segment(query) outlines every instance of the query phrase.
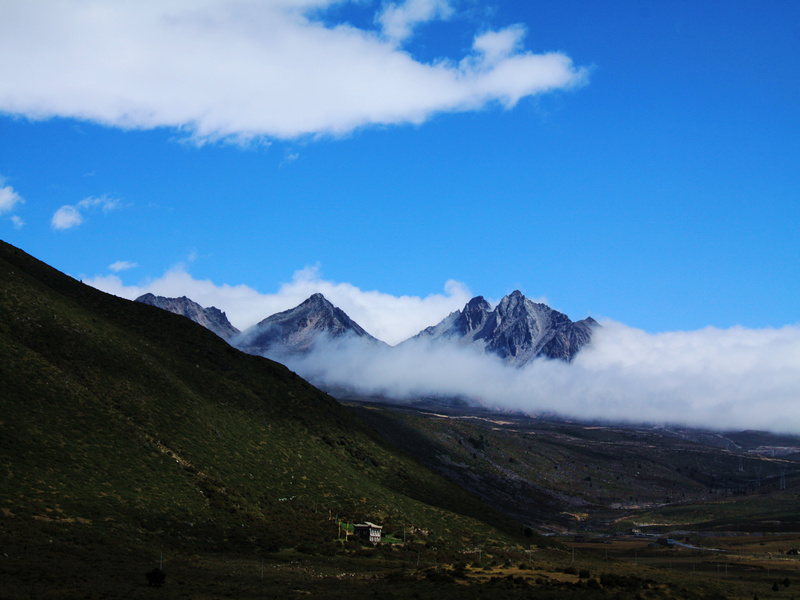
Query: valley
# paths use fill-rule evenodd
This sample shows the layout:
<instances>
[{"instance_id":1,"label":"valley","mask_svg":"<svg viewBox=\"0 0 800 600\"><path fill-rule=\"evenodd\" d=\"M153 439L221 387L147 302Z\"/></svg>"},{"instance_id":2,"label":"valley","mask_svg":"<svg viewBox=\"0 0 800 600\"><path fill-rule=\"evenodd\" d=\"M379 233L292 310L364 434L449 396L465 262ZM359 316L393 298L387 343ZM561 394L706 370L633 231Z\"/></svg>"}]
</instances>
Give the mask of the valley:
<instances>
[{"instance_id":1,"label":"valley","mask_svg":"<svg viewBox=\"0 0 800 600\"><path fill-rule=\"evenodd\" d=\"M544 532L588 530L618 534L632 528L659 528L752 531L800 530L800 514L794 509L800 482L800 437L778 436L763 432L716 432L675 428L594 424L444 406L415 407L375 402L348 402L348 406L390 442L505 513Z\"/></svg>"},{"instance_id":2,"label":"valley","mask_svg":"<svg viewBox=\"0 0 800 600\"><path fill-rule=\"evenodd\" d=\"M404 405L327 395L279 363L239 351L203 326L159 308L106 295L58 272L16 248L0 242L0 598L303 598L350 598L361 595L407 598L716 598L791 597L800 568L797 556L786 553L798 546L796 438L755 432L724 433L583 423L483 410L460 402L436 403L424 398ZM364 520L382 525L382 543L364 542L347 533ZM658 543L670 537L688 545ZM157 568L165 579L147 579Z\"/></svg>"}]
</instances>

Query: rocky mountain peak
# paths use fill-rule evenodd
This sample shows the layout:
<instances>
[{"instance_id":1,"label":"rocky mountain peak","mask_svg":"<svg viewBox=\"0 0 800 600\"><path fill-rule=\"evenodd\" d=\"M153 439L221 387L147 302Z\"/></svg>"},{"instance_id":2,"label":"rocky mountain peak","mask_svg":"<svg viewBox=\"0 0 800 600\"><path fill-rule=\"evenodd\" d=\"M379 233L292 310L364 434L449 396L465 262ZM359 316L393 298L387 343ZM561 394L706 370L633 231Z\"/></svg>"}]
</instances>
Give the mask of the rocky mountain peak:
<instances>
[{"instance_id":1,"label":"rocky mountain peak","mask_svg":"<svg viewBox=\"0 0 800 600\"><path fill-rule=\"evenodd\" d=\"M456 311L436 326L430 327L411 339L427 339L435 342L447 340L454 341L461 345L475 345L482 348L485 352L498 355L507 363L520 366L537 357L557 358L568 361L572 360L579 350L590 341L592 328L598 324L591 318L574 324L567 316L541 303L535 303L525 297L518 289L500 300L494 311L484 297L477 297L470 300L462 311Z\"/></svg>"},{"instance_id":2,"label":"rocky mountain peak","mask_svg":"<svg viewBox=\"0 0 800 600\"><path fill-rule=\"evenodd\" d=\"M185 296L177 298L169 298L155 295L151 293L146 293L134 301L163 309L186 317L205 327L224 339L229 341L240 332L229 321L225 313L214 306L205 308Z\"/></svg>"},{"instance_id":3,"label":"rocky mountain peak","mask_svg":"<svg viewBox=\"0 0 800 600\"><path fill-rule=\"evenodd\" d=\"M465 333L469 331L476 330L483 327L491 310L491 306L481 295L469 301L460 315L460 325L459 330Z\"/></svg>"},{"instance_id":4,"label":"rocky mountain peak","mask_svg":"<svg viewBox=\"0 0 800 600\"><path fill-rule=\"evenodd\" d=\"M496 309L497 313L502 316L511 315L517 315L528 310L527 304L534 304L529 300L519 291L516 290L503 298L498 305Z\"/></svg>"},{"instance_id":5,"label":"rocky mountain peak","mask_svg":"<svg viewBox=\"0 0 800 600\"><path fill-rule=\"evenodd\" d=\"M370 344L383 344L367 332L340 309L332 304L321 293L315 293L296 307L270 316L244 332L236 341L236 346L249 353L276 357L308 353L322 336L327 337L330 341L350 336L361 339Z\"/></svg>"},{"instance_id":6,"label":"rocky mountain peak","mask_svg":"<svg viewBox=\"0 0 800 600\"><path fill-rule=\"evenodd\" d=\"M465 306L465 311L474 311L479 310L488 311L491 309L491 305L485 299L483 296L477 296L468 301L468 302Z\"/></svg>"},{"instance_id":7,"label":"rocky mountain peak","mask_svg":"<svg viewBox=\"0 0 800 600\"><path fill-rule=\"evenodd\" d=\"M329 305L333 306L324 296L322 293L314 293L305 301L300 305L307 304L318 304Z\"/></svg>"}]
</instances>

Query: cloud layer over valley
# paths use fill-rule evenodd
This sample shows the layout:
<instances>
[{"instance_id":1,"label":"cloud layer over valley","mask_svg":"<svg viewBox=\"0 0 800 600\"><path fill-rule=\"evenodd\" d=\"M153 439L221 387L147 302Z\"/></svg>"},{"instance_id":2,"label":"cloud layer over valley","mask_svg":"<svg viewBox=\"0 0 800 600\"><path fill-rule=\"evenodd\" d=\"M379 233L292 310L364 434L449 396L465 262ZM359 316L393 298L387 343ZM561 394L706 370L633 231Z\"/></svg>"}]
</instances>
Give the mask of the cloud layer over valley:
<instances>
[{"instance_id":1,"label":"cloud layer over valley","mask_svg":"<svg viewBox=\"0 0 800 600\"><path fill-rule=\"evenodd\" d=\"M651 334L611 321L603 321L603 327L595 331L592 344L579 352L572 364L557 360L537 359L521 368L506 367L496 358L468 348L431 346L423 342L404 345L387 353L352 342L323 344L309 357L288 359L290 367L326 386L351 387L362 394L384 395L408 400L423 396L476 398L489 407L590 420L639 423L684 425L717 429L755 429L800 433L800 415L796 409L800 391L800 328L789 326L778 329L753 330L736 327L724 330L709 327L700 331Z\"/></svg>"},{"instance_id":2,"label":"cloud layer over valley","mask_svg":"<svg viewBox=\"0 0 800 600\"><path fill-rule=\"evenodd\" d=\"M796 409L800 393L800 327L791 325L768 329L708 328L686 332L649 333L606 319L594 334L592 344L581 351L572 363L538 359L521 368L504 366L500 360L471 348L434 346L423 343L409 343L385 350L366 346L356 340L318 343L317 351L306 357L285 359L288 365L300 374L326 386L349 387L362 394L386 395L407 400L422 396L473 398L496 408L585 419L684 425L721 429L756 429L800 433L800 413ZM375 291L363 291L351 284L325 281L315 268L298 271L291 282L281 286L277 294L261 294L246 286L218 286L209 281L196 281L185 269L177 268L159 279L140 286L124 286L116 276L98 277L85 282L120 296L134 298L146 292L171 297L186 295L204 306L220 307L241 330L276 312L292 308L319 291L374 336L395 345L464 306L473 294L464 284L448 281L444 293L421 297L397 297ZM586 315L569 315L578 320Z\"/></svg>"}]
</instances>

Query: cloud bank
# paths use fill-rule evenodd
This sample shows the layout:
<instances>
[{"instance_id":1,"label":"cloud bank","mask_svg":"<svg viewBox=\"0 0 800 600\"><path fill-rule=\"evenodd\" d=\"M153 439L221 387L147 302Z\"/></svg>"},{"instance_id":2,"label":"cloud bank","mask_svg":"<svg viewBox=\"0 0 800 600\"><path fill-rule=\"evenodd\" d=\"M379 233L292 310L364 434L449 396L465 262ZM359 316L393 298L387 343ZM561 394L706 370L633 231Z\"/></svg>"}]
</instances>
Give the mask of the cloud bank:
<instances>
[{"instance_id":1,"label":"cloud bank","mask_svg":"<svg viewBox=\"0 0 800 600\"><path fill-rule=\"evenodd\" d=\"M466 397L500 409L620 422L685 425L716 429L759 429L800 434L800 326L754 330L740 327L654 334L606 320L593 337L592 344L581 351L572 363L538 359L521 368L508 367L495 357L467 348L406 343L386 351L354 341L320 342L316 352L304 358L282 359L294 370L319 384L351 388L363 394L381 394L405 401L420 397ZM448 281L444 293L424 297L396 296L323 279L317 267L300 270L274 294L261 294L247 286L216 285L212 281L195 279L180 265L159 278L137 286L125 286L116 274L84 281L121 297L134 298L146 292L169 297L185 295L205 306L220 307L241 330L272 314L296 306L316 292L322 293L374 336L395 345L464 306L473 294L464 284Z\"/></svg>"},{"instance_id":2,"label":"cloud bank","mask_svg":"<svg viewBox=\"0 0 800 600\"><path fill-rule=\"evenodd\" d=\"M789 326L778 329L753 330L737 327L724 330L709 328L697 331L651 334L608 320L595 333L592 344L582 350L571 364L556 360L537 359L520 368L508 367L495 357L457 346L434 346L426 342L411 342L385 352L356 341L321 343L310 356L285 360L288 366L318 384L352 389L360 393L409 400L422 397L458 397L476 400L489 407L586 420L618 422L681 425L722 430L759 429L800 434L800 411L796 410L800 392L800 327Z\"/></svg>"},{"instance_id":3,"label":"cloud bank","mask_svg":"<svg viewBox=\"0 0 800 600\"><path fill-rule=\"evenodd\" d=\"M0 112L32 118L67 117L126 128L180 127L198 141L264 138L289 139L311 134L342 135L364 126L423 122L435 113L481 109L495 102L511 108L523 97L585 84L589 71L575 66L567 55L557 52L535 54L523 48L524 27L518 25L477 35L470 51L459 61L419 62L401 45L419 25L430 20L449 18L455 9L448 0L409 0L385 5L374 13L378 29L361 29L345 22L327 24L328 8L349 3L345 0L144 0L125 2L27 0L0 4Z\"/></svg>"}]
</instances>

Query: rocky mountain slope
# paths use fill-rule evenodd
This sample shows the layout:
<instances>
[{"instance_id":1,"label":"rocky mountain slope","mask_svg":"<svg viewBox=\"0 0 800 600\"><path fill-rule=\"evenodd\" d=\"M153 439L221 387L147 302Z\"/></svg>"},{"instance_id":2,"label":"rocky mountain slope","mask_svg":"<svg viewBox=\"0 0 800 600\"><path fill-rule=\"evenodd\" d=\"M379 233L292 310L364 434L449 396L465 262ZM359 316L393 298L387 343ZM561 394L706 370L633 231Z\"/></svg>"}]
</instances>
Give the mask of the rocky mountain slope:
<instances>
[{"instance_id":1,"label":"rocky mountain slope","mask_svg":"<svg viewBox=\"0 0 800 600\"><path fill-rule=\"evenodd\" d=\"M369 345L386 345L372 336L340 309L329 302L322 294L316 293L295 308L269 316L234 339L232 343L245 352L262 356L281 357L308 353L323 338L329 341L341 341L347 338L359 340Z\"/></svg>"},{"instance_id":2,"label":"rocky mountain slope","mask_svg":"<svg viewBox=\"0 0 800 600\"><path fill-rule=\"evenodd\" d=\"M411 340L428 340L435 343L454 342L463 345L476 345L486 352L498 355L508 364L520 366L537 357L543 357L571 361L582 347L590 342L593 328L600 325L591 317L574 323L565 315L541 303L532 302L517 290L505 297L493 310L484 297L476 297L469 301L463 310L452 313L437 325L425 329Z\"/></svg>"},{"instance_id":3,"label":"rocky mountain slope","mask_svg":"<svg viewBox=\"0 0 800 600\"><path fill-rule=\"evenodd\" d=\"M214 332L220 337L227 340L240 333L228 320L226 314L215 307L204 308L199 304L184 296L179 298L168 298L148 293L137 298L136 302L153 306L184 316Z\"/></svg>"}]
</instances>

